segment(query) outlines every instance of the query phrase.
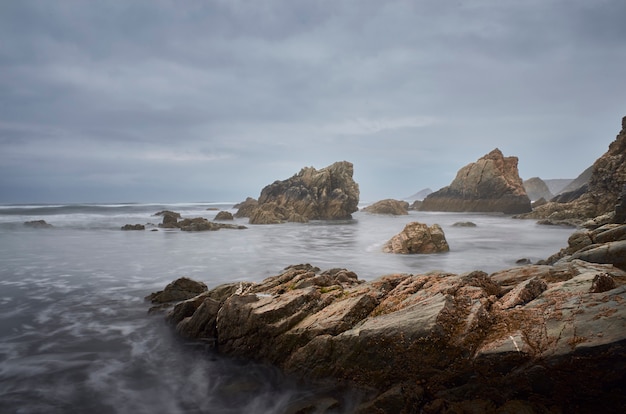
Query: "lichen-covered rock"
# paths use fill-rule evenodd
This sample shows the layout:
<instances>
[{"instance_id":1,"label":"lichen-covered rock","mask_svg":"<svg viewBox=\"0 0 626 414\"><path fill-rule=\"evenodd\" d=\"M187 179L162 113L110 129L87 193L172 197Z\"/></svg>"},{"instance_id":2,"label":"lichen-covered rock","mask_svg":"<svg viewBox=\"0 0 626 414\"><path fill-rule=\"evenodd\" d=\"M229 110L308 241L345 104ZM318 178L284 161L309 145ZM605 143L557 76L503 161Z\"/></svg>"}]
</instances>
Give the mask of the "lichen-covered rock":
<instances>
[{"instance_id":1,"label":"lichen-covered rock","mask_svg":"<svg viewBox=\"0 0 626 414\"><path fill-rule=\"evenodd\" d=\"M599 408L606 413L626 402L623 378L626 371L626 272L609 265L573 260L552 266L520 266L491 275L478 271L460 275L436 272L422 275L398 274L363 283L348 269L333 269L323 272L309 264L292 266L260 283L222 286L180 303L168 317L182 335L214 343L219 352L229 355L247 357L275 364L290 373L310 379L336 379L367 387L372 398L355 411L363 413L389 409L395 412L445 412L438 409L455 407L460 412L485 409L491 412L532 407L535 412L589 412Z\"/></svg>"},{"instance_id":2,"label":"lichen-covered rock","mask_svg":"<svg viewBox=\"0 0 626 414\"><path fill-rule=\"evenodd\" d=\"M383 251L387 253L412 254L426 254L446 252L450 250L442 229L437 223L430 226L423 223L415 222L411 222L406 225L402 231L387 242L383 247Z\"/></svg>"},{"instance_id":3,"label":"lichen-covered rock","mask_svg":"<svg viewBox=\"0 0 626 414\"><path fill-rule=\"evenodd\" d=\"M349 219L352 213L358 210L359 194L359 188L353 179L353 166L350 162L344 161L335 163L325 168L318 170L312 167L303 168L299 173L286 180L276 181L262 189L258 201L258 205L250 214L250 224L271 224L289 221L319 220Z\"/></svg>"},{"instance_id":4,"label":"lichen-covered rock","mask_svg":"<svg viewBox=\"0 0 626 414\"><path fill-rule=\"evenodd\" d=\"M385 199L377 202L362 209L362 211L369 213L375 214L396 215L408 215L409 203L405 201L390 199Z\"/></svg>"},{"instance_id":5,"label":"lichen-covered rock","mask_svg":"<svg viewBox=\"0 0 626 414\"><path fill-rule=\"evenodd\" d=\"M479 212L501 212L507 214L517 214L531 211L530 200L524 188L523 182L519 176L517 157L504 157L501 151L497 148L474 163L469 164L459 170L455 178L451 184L427 196L423 201L420 210L424 211Z\"/></svg>"}]
</instances>

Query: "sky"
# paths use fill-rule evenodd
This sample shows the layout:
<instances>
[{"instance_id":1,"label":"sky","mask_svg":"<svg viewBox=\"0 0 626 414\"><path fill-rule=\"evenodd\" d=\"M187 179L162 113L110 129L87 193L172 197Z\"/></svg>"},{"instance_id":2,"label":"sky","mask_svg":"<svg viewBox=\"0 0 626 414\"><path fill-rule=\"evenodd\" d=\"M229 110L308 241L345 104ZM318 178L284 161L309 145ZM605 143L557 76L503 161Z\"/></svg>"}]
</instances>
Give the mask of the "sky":
<instances>
[{"instance_id":1,"label":"sky","mask_svg":"<svg viewBox=\"0 0 626 414\"><path fill-rule=\"evenodd\" d=\"M451 183L459 169L498 147L506 156L518 156L520 178L575 178L604 153L621 128L621 119L626 113L626 0L412 0L281 0L192 0L54 1L0 1L0 203L91 202L183 202L240 201L249 196L257 198L264 185L291 177L307 165L320 169L342 159L352 162L362 201L407 197L425 188L438 189Z\"/></svg>"}]
</instances>

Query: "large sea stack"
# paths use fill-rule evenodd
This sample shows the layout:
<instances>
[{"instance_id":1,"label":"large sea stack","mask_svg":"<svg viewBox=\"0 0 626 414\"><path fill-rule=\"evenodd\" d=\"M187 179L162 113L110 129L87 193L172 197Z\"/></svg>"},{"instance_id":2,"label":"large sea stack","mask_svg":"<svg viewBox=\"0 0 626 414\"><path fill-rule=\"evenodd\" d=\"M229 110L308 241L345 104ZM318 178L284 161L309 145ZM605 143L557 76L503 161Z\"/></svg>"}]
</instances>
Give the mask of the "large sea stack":
<instances>
[{"instance_id":1,"label":"large sea stack","mask_svg":"<svg viewBox=\"0 0 626 414\"><path fill-rule=\"evenodd\" d=\"M581 188L580 192L572 195L568 198L558 197L554 199L549 203L539 207L529 214L521 215L520 218L560 220L585 220L609 213L612 214L621 192L626 182L626 116L622 120L622 129L615 139L609 146L608 151L595 161L592 167L592 172L586 188Z\"/></svg>"},{"instance_id":2,"label":"large sea stack","mask_svg":"<svg viewBox=\"0 0 626 414\"><path fill-rule=\"evenodd\" d=\"M475 162L467 165L459 170L456 177L450 185L428 195L424 200L420 208L423 211L478 212L501 212L507 214L517 214L531 211L531 205L518 171L518 157L504 157L501 151L497 148Z\"/></svg>"},{"instance_id":3,"label":"large sea stack","mask_svg":"<svg viewBox=\"0 0 626 414\"><path fill-rule=\"evenodd\" d=\"M286 180L276 181L262 189L257 206L250 214L250 224L270 224L288 221L297 222L305 222L309 220L319 220L350 219L352 213L358 210L359 194L358 184L353 180L353 164L346 161L341 161L319 170L312 167L305 167L297 174Z\"/></svg>"}]
</instances>

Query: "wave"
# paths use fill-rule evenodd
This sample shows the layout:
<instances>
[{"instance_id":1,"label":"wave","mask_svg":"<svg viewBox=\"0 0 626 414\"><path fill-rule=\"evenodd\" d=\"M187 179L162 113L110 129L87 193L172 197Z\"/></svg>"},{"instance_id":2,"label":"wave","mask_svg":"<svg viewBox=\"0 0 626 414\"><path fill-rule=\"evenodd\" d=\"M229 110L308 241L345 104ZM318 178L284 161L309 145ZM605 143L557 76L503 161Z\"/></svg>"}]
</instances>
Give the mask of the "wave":
<instances>
[{"instance_id":1,"label":"wave","mask_svg":"<svg viewBox=\"0 0 626 414\"><path fill-rule=\"evenodd\" d=\"M106 215L118 214L156 212L168 209L173 210L179 209L188 210L198 210L221 207L226 208L230 208L236 203L226 202L200 202L196 203L115 203L57 204L22 204L0 205L0 216L49 216L75 214L83 214Z\"/></svg>"}]
</instances>

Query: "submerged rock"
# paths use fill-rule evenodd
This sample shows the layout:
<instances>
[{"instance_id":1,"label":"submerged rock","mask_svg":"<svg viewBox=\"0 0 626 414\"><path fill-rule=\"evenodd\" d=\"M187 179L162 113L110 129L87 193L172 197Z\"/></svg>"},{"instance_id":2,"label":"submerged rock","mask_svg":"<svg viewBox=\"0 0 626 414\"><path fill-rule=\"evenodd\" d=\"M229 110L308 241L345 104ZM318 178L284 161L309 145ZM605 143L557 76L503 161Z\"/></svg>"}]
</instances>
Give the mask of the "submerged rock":
<instances>
[{"instance_id":1,"label":"submerged rock","mask_svg":"<svg viewBox=\"0 0 626 414\"><path fill-rule=\"evenodd\" d=\"M32 221L27 221L23 223L25 226L35 228L51 228L54 226L44 221L46 220L34 220Z\"/></svg>"},{"instance_id":2,"label":"submerged rock","mask_svg":"<svg viewBox=\"0 0 626 414\"><path fill-rule=\"evenodd\" d=\"M145 225L139 224L127 224L123 226L122 225L121 230L129 231L140 230L145 230Z\"/></svg>"}]
</instances>

